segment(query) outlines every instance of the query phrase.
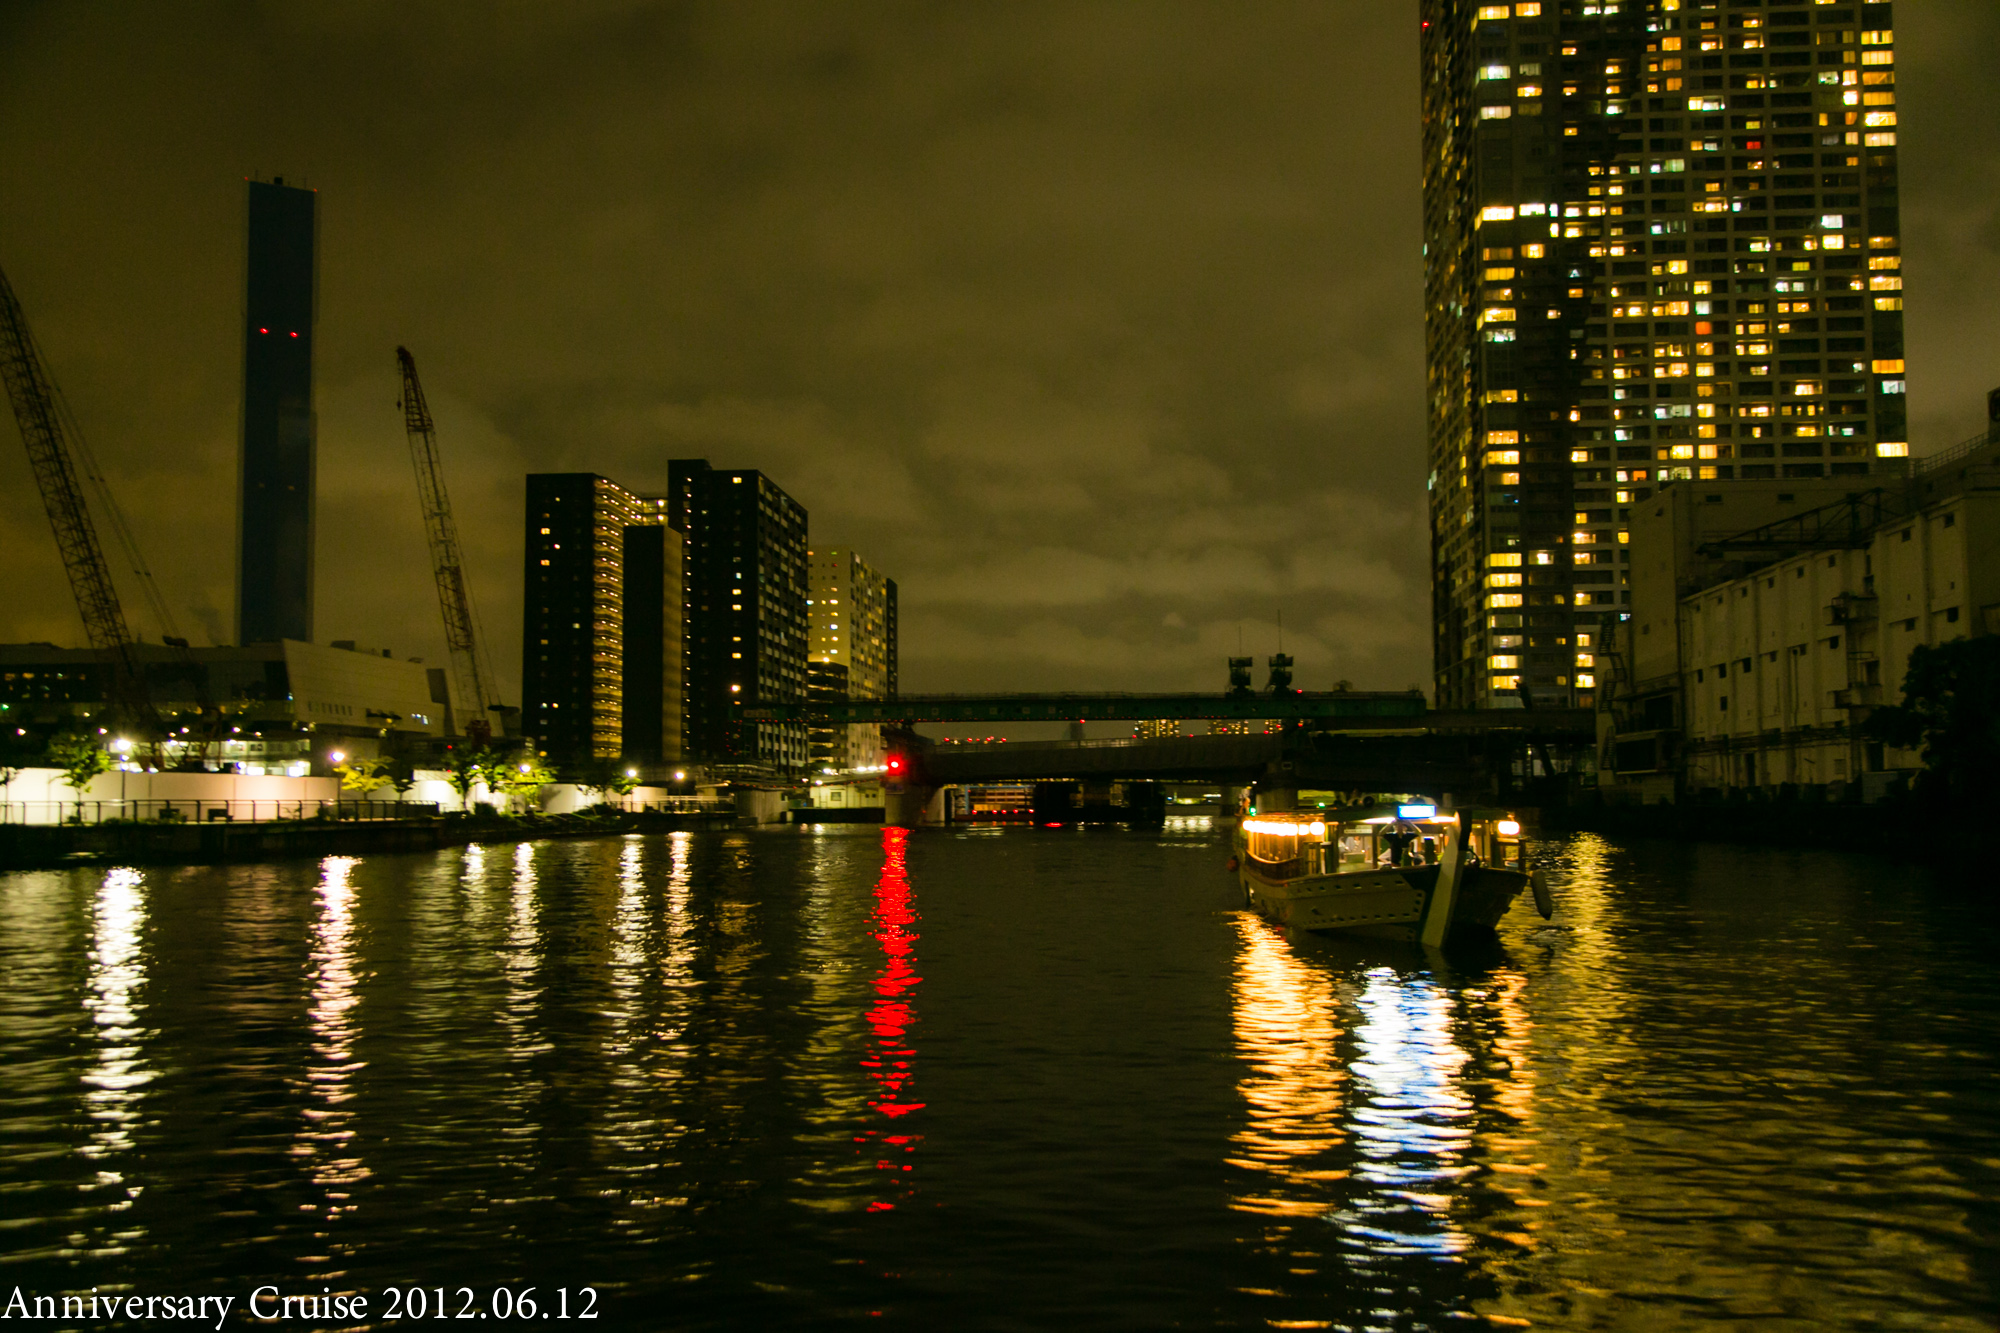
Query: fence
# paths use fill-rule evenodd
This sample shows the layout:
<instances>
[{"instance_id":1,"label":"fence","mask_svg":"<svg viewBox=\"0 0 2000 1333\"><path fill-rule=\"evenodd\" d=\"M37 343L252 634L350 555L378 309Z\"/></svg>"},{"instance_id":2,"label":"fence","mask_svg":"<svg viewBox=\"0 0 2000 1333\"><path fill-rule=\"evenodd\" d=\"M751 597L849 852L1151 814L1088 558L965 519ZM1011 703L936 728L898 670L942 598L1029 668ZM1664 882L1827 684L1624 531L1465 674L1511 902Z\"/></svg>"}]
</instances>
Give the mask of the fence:
<instances>
[{"instance_id":1,"label":"fence","mask_svg":"<svg viewBox=\"0 0 2000 1333\"><path fill-rule=\"evenodd\" d=\"M441 809L436 802L399 802L299 800L205 800L135 799L131 800L26 801L0 803L0 824L98 824L116 821L192 824L315 820L330 821L376 821L437 817Z\"/></svg>"},{"instance_id":2,"label":"fence","mask_svg":"<svg viewBox=\"0 0 2000 1333\"><path fill-rule=\"evenodd\" d=\"M720 815L734 813L736 808L734 801L729 799L710 799L693 796L670 796L645 800L642 805L634 801L627 804L647 813Z\"/></svg>"}]
</instances>

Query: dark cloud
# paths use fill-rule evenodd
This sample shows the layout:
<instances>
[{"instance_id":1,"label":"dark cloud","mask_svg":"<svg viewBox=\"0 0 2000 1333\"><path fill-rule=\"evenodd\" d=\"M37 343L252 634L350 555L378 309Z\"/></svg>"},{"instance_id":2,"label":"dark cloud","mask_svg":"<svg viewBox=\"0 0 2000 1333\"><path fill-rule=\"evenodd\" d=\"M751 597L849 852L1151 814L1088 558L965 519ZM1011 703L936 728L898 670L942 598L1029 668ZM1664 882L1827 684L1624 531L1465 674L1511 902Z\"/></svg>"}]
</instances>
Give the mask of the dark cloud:
<instances>
[{"instance_id":1,"label":"dark cloud","mask_svg":"<svg viewBox=\"0 0 2000 1333\"><path fill-rule=\"evenodd\" d=\"M1428 678L1415 20L1403 7L1345 1L1231 4L531 4L421 8L347 4L9 5L0 18L0 255L186 629L227 625L230 618L243 175L279 172L323 191L319 633L442 655L395 396L392 348L411 345L431 393L486 624L508 677L518 659L521 475L587 467L645 489L682 453L767 470L811 510L815 541L856 545L901 582L909 688L1214 688L1236 643L1269 653L1280 612L1305 685L1401 686ZM2000 117L1985 62L2000 45L2000 18L1988 0L1906 0L1902 41L1912 384L1920 451L1971 432L1995 367L1990 334L2000 271ZM0 545L9 573L0 638L76 639L75 617L17 445L0 448Z\"/></svg>"}]
</instances>

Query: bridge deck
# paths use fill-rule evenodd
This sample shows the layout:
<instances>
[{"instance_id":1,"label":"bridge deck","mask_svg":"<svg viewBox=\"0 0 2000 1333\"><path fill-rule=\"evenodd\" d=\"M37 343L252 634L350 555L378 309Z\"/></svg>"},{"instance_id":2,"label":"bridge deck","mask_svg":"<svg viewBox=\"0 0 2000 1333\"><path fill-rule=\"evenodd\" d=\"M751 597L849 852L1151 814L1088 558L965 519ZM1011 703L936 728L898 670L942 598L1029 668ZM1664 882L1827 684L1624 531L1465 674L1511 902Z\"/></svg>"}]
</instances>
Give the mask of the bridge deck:
<instances>
[{"instance_id":1,"label":"bridge deck","mask_svg":"<svg viewBox=\"0 0 2000 1333\"><path fill-rule=\"evenodd\" d=\"M746 720L771 721L931 723L1029 721L1042 722L1137 720L1215 720L1422 719L1427 705L1421 693L1340 691L1271 695L1098 693L978 695L964 694L904 695L892 700L854 700L823 704L746 704L741 713Z\"/></svg>"}]
</instances>

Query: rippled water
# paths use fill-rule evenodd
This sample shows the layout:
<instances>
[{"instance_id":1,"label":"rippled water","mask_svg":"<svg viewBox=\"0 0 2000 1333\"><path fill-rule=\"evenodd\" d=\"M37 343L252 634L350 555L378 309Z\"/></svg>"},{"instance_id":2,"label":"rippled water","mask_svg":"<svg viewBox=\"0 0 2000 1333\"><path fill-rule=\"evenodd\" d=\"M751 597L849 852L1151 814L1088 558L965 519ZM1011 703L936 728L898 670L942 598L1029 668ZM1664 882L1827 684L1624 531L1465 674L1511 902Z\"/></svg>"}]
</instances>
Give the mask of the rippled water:
<instances>
[{"instance_id":1,"label":"rippled water","mask_svg":"<svg viewBox=\"0 0 2000 1333\"><path fill-rule=\"evenodd\" d=\"M1518 906L1493 944L1445 954L1287 934L1237 910L1219 838L1203 830L919 832L848 828L512 845L274 866L22 873L0 880L0 1294L235 1294L269 1284L289 1293L369 1293L414 1283L497 1313L495 1287L584 1305L617 1328L1047 1327L1984 1329L1995 1327L2000 1137L1994 913L1982 896L1883 862L1838 856L1573 839L1553 846L1556 925Z\"/></svg>"}]
</instances>

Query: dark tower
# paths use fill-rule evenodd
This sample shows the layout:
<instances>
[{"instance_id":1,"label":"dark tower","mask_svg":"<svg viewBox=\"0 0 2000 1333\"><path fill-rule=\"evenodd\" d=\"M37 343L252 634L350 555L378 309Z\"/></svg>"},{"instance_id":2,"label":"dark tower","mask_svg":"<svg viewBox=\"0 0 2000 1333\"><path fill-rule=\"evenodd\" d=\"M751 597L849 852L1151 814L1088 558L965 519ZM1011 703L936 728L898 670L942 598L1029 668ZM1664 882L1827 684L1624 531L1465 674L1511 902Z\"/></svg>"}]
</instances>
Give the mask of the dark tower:
<instances>
[{"instance_id":1,"label":"dark tower","mask_svg":"<svg viewBox=\"0 0 2000 1333\"><path fill-rule=\"evenodd\" d=\"M240 452L237 638L243 644L284 639L312 641L315 451L312 344L316 312L316 192L284 186L281 179L249 182L244 351L244 389Z\"/></svg>"}]
</instances>

